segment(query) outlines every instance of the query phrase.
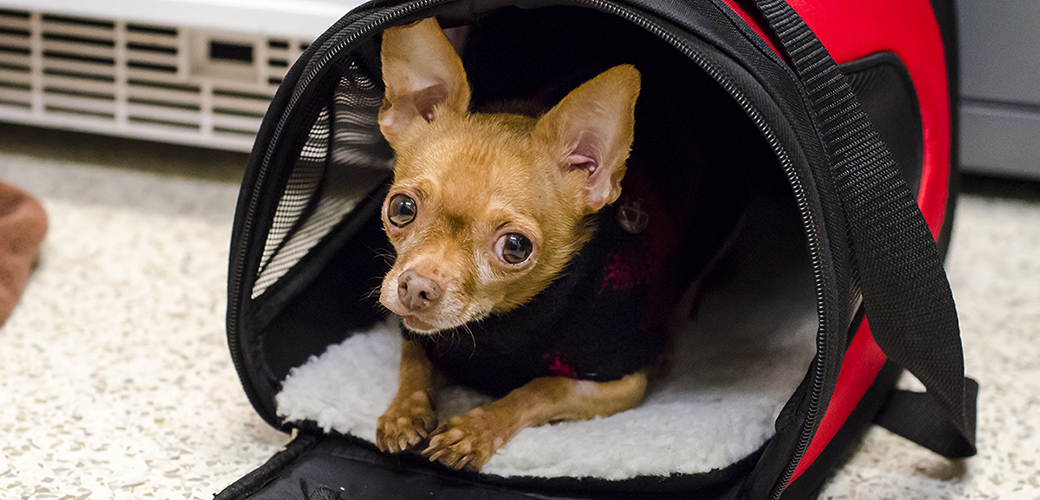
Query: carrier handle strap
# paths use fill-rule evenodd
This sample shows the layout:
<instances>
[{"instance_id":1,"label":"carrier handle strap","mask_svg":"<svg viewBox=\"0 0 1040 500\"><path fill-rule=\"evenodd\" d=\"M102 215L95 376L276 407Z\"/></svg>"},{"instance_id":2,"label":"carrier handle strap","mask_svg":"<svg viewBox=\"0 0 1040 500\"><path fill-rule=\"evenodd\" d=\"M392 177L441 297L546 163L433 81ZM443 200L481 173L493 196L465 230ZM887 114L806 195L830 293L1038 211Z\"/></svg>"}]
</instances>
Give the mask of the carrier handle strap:
<instances>
[{"instance_id":1,"label":"carrier handle strap","mask_svg":"<svg viewBox=\"0 0 1040 500\"><path fill-rule=\"evenodd\" d=\"M875 423L892 432L941 455L951 458L962 458L974 455L975 447L951 423L941 412L940 408L928 393L905 390L895 390L874 419ZM978 383L971 379L966 379L965 387L968 417L975 417ZM973 419L969 424L973 429L975 424Z\"/></svg>"},{"instance_id":2,"label":"carrier handle strap","mask_svg":"<svg viewBox=\"0 0 1040 500\"><path fill-rule=\"evenodd\" d=\"M954 452L952 456L969 456L975 453L975 400L975 382L965 378L957 314L951 290L933 237L913 195L898 170L891 153L879 137L831 55L794 9L785 0L754 0L781 43L804 87L829 159L834 182L849 227L855 272L859 279L866 313L874 339L887 357L917 377L927 388L927 399L912 398L913 405L894 398L890 413L910 412L904 422L911 426L922 407L935 407L930 413L941 420L905 434L921 436L929 433L928 426L953 429L952 444L932 447Z\"/></svg>"}]
</instances>

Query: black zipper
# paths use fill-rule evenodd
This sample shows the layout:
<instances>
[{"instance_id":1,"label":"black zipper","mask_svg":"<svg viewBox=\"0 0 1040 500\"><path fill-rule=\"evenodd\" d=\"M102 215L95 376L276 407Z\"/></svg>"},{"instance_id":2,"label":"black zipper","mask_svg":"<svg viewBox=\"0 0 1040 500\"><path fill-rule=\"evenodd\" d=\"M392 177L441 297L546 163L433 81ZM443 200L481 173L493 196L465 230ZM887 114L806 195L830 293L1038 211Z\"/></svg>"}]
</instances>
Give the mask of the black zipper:
<instances>
[{"instance_id":1,"label":"black zipper","mask_svg":"<svg viewBox=\"0 0 1040 500\"><path fill-rule=\"evenodd\" d=\"M809 405L796 450L775 486L770 498L776 500L781 496L808 446L818 417L825 378L825 364L821 354L828 352L825 332L826 312L822 306L824 297L823 268L820 258L820 245L819 234L804 186L795 166L774 132L746 95L731 82L701 53L685 44L656 22L635 11L606 0L576 0L575 2L622 18L650 32L671 45L700 67L728 93L752 120L776 155L793 190L808 243L817 297L818 332L816 341L817 357L814 367ZM241 229L240 244L235 253L235 265L230 283L229 304L229 316L237 321L241 298L242 277L244 273L246 255L256 209L271 157L289 115L315 76L339 53L362 38L396 19L439 4L448 3L456 0L417 0L383 13L331 47L298 81L293 93L285 107L264 156ZM241 362L238 352L237 325L228 322L228 341L234 364L238 368ZM250 385L245 389L251 401L257 397L255 389ZM341 22L329 30L341 29L345 23Z\"/></svg>"}]
</instances>

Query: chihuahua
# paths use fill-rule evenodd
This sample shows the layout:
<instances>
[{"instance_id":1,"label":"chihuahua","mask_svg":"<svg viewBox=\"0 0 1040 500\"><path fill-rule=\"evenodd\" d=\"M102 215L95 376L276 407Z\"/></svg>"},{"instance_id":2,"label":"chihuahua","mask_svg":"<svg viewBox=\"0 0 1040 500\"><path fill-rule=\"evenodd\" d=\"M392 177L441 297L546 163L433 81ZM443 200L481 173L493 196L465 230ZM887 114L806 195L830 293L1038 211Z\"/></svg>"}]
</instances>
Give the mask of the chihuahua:
<instances>
[{"instance_id":1,"label":"chihuahua","mask_svg":"<svg viewBox=\"0 0 1040 500\"><path fill-rule=\"evenodd\" d=\"M577 307L565 296L589 283L608 291L624 287L612 252L594 250L607 244L589 243L616 237L618 224L602 224L604 208L614 210L625 235L642 231L639 206L616 207L634 134L634 111L640 88L640 74L632 65L617 65L579 86L539 117L508 113L471 113L469 84L461 60L435 19L429 18L407 26L389 28L383 33L381 53L385 98L378 117L380 130L395 152L394 178L382 208L383 225L397 256L379 291L381 304L402 318L403 338L398 392L378 422L376 445L385 452L416 451L451 468L478 470L521 429L553 422L607 416L640 405L647 387L647 366L641 361L609 374L577 359L588 356L582 349L567 349L616 326L610 313L581 340L563 338L576 321L549 323L540 316L548 309L565 315L598 306L602 291L586 293ZM446 371L454 381L506 380L485 390L502 397L438 425L434 405L434 371ZM602 264L579 265L575 257L595 254ZM515 324L526 315L535 318L527 333ZM622 344L610 342L605 350L624 351ZM638 330L638 322L621 322L618 326ZM487 356L476 353L490 343Z\"/></svg>"}]
</instances>

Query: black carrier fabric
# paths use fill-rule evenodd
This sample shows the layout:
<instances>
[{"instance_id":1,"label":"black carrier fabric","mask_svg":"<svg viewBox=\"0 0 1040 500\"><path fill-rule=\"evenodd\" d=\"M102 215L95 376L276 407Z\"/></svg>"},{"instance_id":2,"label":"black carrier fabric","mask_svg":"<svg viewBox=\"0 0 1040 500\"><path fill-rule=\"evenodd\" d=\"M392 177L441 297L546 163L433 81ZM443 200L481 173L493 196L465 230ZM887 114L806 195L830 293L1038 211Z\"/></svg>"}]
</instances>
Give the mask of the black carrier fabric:
<instances>
[{"instance_id":1,"label":"black carrier fabric","mask_svg":"<svg viewBox=\"0 0 1040 500\"><path fill-rule=\"evenodd\" d=\"M898 57L884 51L838 66L794 9L782 0L730 1L487 0L376 1L353 10L317 40L288 73L265 118L247 167L237 210L229 271L228 343L243 386L257 412L270 424L298 436L268 463L216 495L221 499L371 499L394 498L500 499L541 498L810 498L863 430L873 421L950 458L974 455L975 382L965 378L955 307L942 265L955 202L956 146L951 145L948 186L924 186L921 112L913 84ZM385 321L374 294L393 257L378 213L391 175L394 154L379 132L376 116L382 101L379 43L382 30L434 15L459 41L476 106L518 98L550 106L582 82L615 64L632 63L644 74L629 165L648 180L697 240L683 241L683 260L707 301L740 275L741 252L753 248L770 212L785 214L799 229L793 240L816 299L804 305L817 321L808 371L777 414L769 439L728 465L701 472L608 479L592 477L511 477L452 471L411 454L385 455L359 436L326 431L313 420L292 421L279 414L276 399L288 375L330 347ZM834 436L810 460L805 457L831 404L840 371L855 353L849 348L866 317L886 362ZM947 191L946 215L936 243L915 199L924 188ZM951 3L931 2L944 36L949 74L956 75ZM893 390L903 368L920 379L927 394ZM786 278L780 261L762 265L778 282Z\"/></svg>"}]
</instances>

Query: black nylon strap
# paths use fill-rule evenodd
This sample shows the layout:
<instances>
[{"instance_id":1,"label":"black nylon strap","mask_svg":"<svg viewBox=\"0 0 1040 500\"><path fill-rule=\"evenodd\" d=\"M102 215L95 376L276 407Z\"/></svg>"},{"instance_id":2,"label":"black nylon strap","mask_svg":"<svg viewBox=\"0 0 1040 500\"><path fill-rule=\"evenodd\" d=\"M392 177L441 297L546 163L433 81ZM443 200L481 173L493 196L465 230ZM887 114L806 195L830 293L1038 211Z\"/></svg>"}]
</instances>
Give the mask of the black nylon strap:
<instances>
[{"instance_id":1,"label":"black nylon strap","mask_svg":"<svg viewBox=\"0 0 1040 500\"><path fill-rule=\"evenodd\" d=\"M925 386L937 409L934 413L944 419L973 454L975 450L974 400L969 404L963 365L963 355L954 300L933 237L911 192L899 172L890 152L880 139L836 64L819 40L795 11L783 0L756 0L757 5L776 34L804 85L812 108L818 118L817 127L829 157L835 185L849 226L854 272L858 279L874 339L889 358L915 375Z\"/></svg>"},{"instance_id":2,"label":"black nylon strap","mask_svg":"<svg viewBox=\"0 0 1040 500\"><path fill-rule=\"evenodd\" d=\"M926 448L949 458L964 458L974 455L975 449L973 443L968 442L943 414L939 408L927 393L899 390L892 393L886 404L875 417L874 422L894 433L910 440ZM978 385L975 381L966 378L965 387L968 417L974 417ZM974 427L975 421L970 421L969 426Z\"/></svg>"}]
</instances>

